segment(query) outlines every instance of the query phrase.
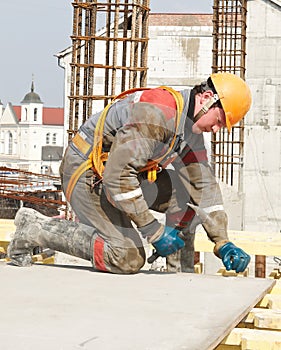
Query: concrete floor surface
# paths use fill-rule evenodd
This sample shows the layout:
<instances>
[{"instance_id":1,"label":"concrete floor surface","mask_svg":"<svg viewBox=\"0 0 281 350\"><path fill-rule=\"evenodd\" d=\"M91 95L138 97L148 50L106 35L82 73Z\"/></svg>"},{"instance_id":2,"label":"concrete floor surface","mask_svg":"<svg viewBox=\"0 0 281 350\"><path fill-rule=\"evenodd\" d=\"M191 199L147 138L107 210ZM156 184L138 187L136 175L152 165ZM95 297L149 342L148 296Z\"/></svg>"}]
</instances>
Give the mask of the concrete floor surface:
<instances>
[{"instance_id":1,"label":"concrete floor surface","mask_svg":"<svg viewBox=\"0 0 281 350\"><path fill-rule=\"evenodd\" d=\"M88 266L54 265L44 265L36 264L29 268L20 268L4 263L0 266L1 286L0 335L0 350L31 350L35 349L46 350L164 350L198 350L213 349L268 291L274 284L274 280L236 277L226 277L210 275L182 274L172 274L149 271L143 271L134 275L117 275L95 272Z\"/></svg>"}]
</instances>

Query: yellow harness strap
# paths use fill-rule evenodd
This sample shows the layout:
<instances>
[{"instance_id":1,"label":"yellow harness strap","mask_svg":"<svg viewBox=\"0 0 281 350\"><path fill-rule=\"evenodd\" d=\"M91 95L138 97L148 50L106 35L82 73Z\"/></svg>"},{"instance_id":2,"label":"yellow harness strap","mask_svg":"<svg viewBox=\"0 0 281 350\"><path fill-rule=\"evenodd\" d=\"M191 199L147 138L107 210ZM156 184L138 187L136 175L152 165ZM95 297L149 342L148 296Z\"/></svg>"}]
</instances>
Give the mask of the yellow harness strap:
<instances>
[{"instance_id":1,"label":"yellow harness strap","mask_svg":"<svg viewBox=\"0 0 281 350\"><path fill-rule=\"evenodd\" d=\"M150 90L150 88L135 88L123 92L117 96L105 107L100 116L97 123L94 134L94 142L92 151L89 156L89 158L78 167L72 175L68 184L65 195L67 200L70 201L71 195L74 188L80 176L88 169L92 168L97 175L102 179L103 174L104 170L104 163L108 157L108 153L102 152L103 134L104 126L107 113L109 109L116 100L125 97L129 94L133 93L137 91ZM156 180L157 176L158 165L163 158L171 151L174 145L176 138L179 124L184 102L181 94L173 89L169 87L163 86L158 87L165 90L166 90L172 94L175 100L177 109L176 119L175 124L176 126L174 135L172 140L166 153L158 159L149 161L148 164L140 171L148 171L148 181L153 182ZM84 149L87 146L83 145ZM81 148L78 146L79 150ZM76 146L78 145L76 142Z\"/></svg>"},{"instance_id":2,"label":"yellow harness strap","mask_svg":"<svg viewBox=\"0 0 281 350\"><path fill-rule=\"evenodd\" d=\"M89 158L78 167L72 175L69 182L65 192L65 194L67 201L70 201L71 195L74 188L78 180L83 173L92 167L92 160Z\"/></svg>"}]
</instances>

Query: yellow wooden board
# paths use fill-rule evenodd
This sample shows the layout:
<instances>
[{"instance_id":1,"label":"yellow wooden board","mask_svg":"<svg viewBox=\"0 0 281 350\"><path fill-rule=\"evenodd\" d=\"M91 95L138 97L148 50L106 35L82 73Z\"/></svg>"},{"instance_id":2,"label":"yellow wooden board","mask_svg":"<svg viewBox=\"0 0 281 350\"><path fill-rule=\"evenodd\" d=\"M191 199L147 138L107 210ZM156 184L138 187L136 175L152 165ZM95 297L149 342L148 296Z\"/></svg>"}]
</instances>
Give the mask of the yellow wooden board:
<instances>
[{"instance_id":1,"label":"yellow wooden board","mask_svg":"<svg viewBox=\"0 0 281 350\"><path fill-rule=\"evenodd\" d=\"M228 232L229 238L233 243L245 250L248 254L255 255L277 256L281 256L281 243L280 234L274 233L253 232L243 231L239 231L229 230ZM208 238L205 232L200 231L195 234L195 251L206 252L213 252L214 245Z\"/></svg>"},{"instance_id":2,"label":"yellow wooden board","mask_svg":"<svg viewBox=\"0 0 281 350\"><path fill-rule=\"evenodd\" d=\"M14 224L14 220L0 219L0 252L2 253L6 252L7 247L16 228Z\"/></svg>"},{"instance_id":3,"label":"yellow wooden board","mask_svg":"<svg viewBox=\"0 0 281 350\"><path fill-rule=\"evenodd\" d=\"M216 350L230 350L234 349L249 350L281 350L281 333L277 331L263 330L250 329L244 328L235 328L221 343L220 345L216 347Z\"/></svg>"}]
</instances>

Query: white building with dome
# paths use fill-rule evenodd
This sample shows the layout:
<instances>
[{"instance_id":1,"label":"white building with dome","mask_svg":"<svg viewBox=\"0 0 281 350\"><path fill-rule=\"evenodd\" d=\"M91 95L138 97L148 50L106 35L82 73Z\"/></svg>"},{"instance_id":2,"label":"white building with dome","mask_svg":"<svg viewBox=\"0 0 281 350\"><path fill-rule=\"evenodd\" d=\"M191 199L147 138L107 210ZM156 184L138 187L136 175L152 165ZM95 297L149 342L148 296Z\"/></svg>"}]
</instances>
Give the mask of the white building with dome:
<instances>
[{"instance_id":1,"label":"white building with dome","mask_svg":"<svg viewBox=\"0 0 281 350\"><path fill-rule=\"evenodd\" d=\"M5 108L0 101L0 166L4 166L37 173L47 173L53 175L58 175L59 164L62 158L63 148L63 138L64 112L63 108L59 108L45 107L40 97L34 90L34 82L31 83L31 91L26 94L21 102L20 106L8 103Z\"/></svg>"}]
</instances>

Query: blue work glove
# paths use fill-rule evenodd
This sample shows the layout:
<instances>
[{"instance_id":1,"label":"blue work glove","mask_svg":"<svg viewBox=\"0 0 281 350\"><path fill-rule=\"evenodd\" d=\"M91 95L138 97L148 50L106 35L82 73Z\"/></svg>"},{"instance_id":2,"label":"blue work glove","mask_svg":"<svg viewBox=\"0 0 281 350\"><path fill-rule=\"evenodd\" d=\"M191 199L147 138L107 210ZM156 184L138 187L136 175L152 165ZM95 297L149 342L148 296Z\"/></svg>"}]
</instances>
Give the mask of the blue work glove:
<instances>
[{"instance_id":1,"label":"blue work glove","mask_svg":"<svg viewBox=\"0 0 281 350\"><path fill-rule=\"evenodd\" d=\"M231 242L227 242L226 244L221 247L218 251L219 255L221 258L224 265L228 271L230 270L234 270L238 273L244 271L248 265L250 261L250 256L241 249L236 246Z\"/></svg>"},{"instance_id":2,"label":"blue work glove","mask_svg":"<svg viewBox=\"0 0 281 350\"><path fill-rule=\"evenodd\" d=\"M165 225L163 234L157 240L152 242L152 244L156 250L156 252L159 256L166 257L166 256L174 253L178 250L184 247L185 243L184 242L178 235L180 231L174 228Z\"/></svg>"}]
</instances>

